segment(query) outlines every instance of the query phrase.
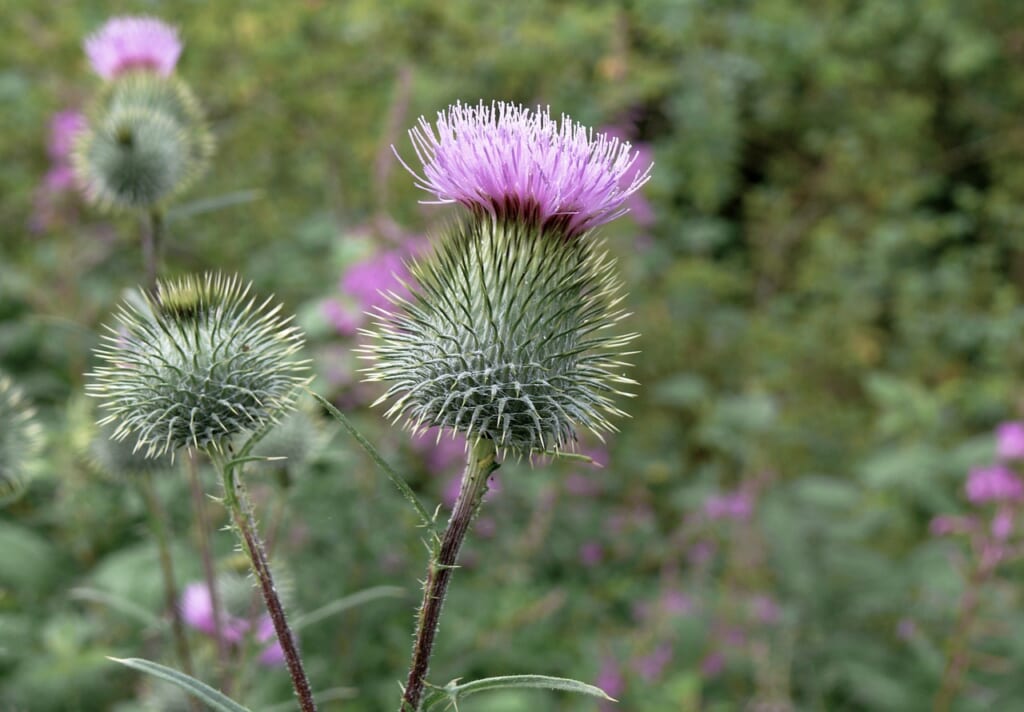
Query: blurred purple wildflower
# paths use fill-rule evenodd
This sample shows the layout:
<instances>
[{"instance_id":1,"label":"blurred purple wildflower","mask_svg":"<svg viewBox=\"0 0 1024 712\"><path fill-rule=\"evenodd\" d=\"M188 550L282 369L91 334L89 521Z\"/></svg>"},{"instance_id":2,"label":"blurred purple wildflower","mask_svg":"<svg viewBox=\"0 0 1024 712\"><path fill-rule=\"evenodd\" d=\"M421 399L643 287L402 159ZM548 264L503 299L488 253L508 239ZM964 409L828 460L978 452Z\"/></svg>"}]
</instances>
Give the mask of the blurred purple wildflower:
<instances>
[{"instance_id":1,"label":"blurred purple wildflower","mask_svg":"<svg viewBox=\"0 0 1024 712\"><path fill-rule=\"evenodd\" d=\"M638 164L638 156L629 143L594 132L564 115L560 121L551 118L548 108L534 111L513 103L496 102L488 106L482 102L476 106L456 104L439 113L434 127L423 116L409 134L424 171L421 176L398 157L416 179L418 187L434 194L439 203L460 203L474 210L489 214L498 219L536 222L540 226L560 225L568 236L575 236L624 214L626 201L649 179L651 165ZM635 176L625 184L623 178L631 170Z\"/></svg>"},{"instance_id":2,"label":"blurred purple wildflower","mask_svg":"<svg viewBox=\"0 0 1024 712\"><path fill-rule=\"evenodd\" d=\"M945 536L955 534L961 534L973 531L976 527L976 523L974 519L970 517L966 517L950 515L940 515L933 518L929 525L929 531L934 536Z\"/></svg>"},{"instance_id":3,"label":"blurred purple wildflower","mask_svg":"<svg viewBox=\"0 0 1024 712\"><path fill-rule=\"evenodd\" d=\"M409 297L409 291L402 283L412 279L403 261L413 253L411 249L398 249L380 252L347 268L338 284L343 296L343 300L328 300L323 306L325 315L339 333L350 337L366 322L368 312L387 311L391 305L387 295L390 291L401 297Z\"/></svg>"},{"instance_id":4,"label":"blurred purple wildflower","mask_svg":"<svg viewBox=\"0 0 1024 712\"><path fill-rule=\"evenodd\" d=\"M917 625L913 619L909 618L903 618L899 620L897 627L897 637L902 640L911 640L917 635Z\"/></svg>"},{"instance_id":5,"label":"blurred purple wildflower","mask_svg":"<svg viewBox=\"0 0 1024 712\"><path fill-rule=\"evenodd\" d=\"M609 697L618 698L625 690L625 680L618 662L614 658L607 656L603 661L595 685L604 691Z\"/></svg>"},{"instance_id":6,"label":"blurred purple wildflower","mask_svg":"<svg viewBox=\"0 0 1024 712\"><path fill-rule=\"evenodd\" d=\"M1009 538L1013 531L1014 525L1014 514L1009 508L1001 508L995 515L992 520L990 527L993 538L1000 542L1004 542Z\"/></svg>"},{"instance_id":7,"label":"blurred purple wildflower","mask_svg":"<svg viewBox=\"0 0 1024 712\"><path fill-rule=\"evenodd\" d=\"M1018 421L1008 421L999 425L996 430L997 448L997 454L1000 459L1007 460L1017 460L1024 459L1024 422Z\"/></svg>"},{"instance_id":8,"label":"blurred purple wildflower","mask_svg":"<svg viewBox=\"0 0 1024 712\"><path fill-rule=\"evenodd\" d=\"M261 664L270 667L283 667L285 664L285 657L271 619L268 615L264 615L259 621L257 625L256 636L257 641L261 643L271 642L261 652L258 659Z\"/></svg>"},{"instance_id":9,"label":"blurred purple wildflower","mask_svg":"<svg viewBox=\"0 0 1024 712\"><path fill-rule=\"evenodd\" d=\"M766 594L758 594L751 600L751 611L755 619L759 622L766 625L772 625L778 623L781 617L781 611L777 602L770 596Z\"/></svg>"},{"instance_id":10,"label":"blurred purple wildflower","mask_svg":"<svg viewBox=\"0 0 1024 712\"><path fill-rule=\"evenodd\" d=\"M209 635L215 635L216 631L210 591L205 582L193 582L186 585L182 593L181 608L183 620L190 626ZM249 626L248 621L229 615L225 615L221 627L224 638L228 642L237 643L242 640Z\"/></svg>"},{"instance_id":11,"label":"blurred purple wildflower","mask_svg":"<svg viewBox=\"0 0 1024 712\"><path fill-rule=\"evenodd\" d=\"M54 114L50 121L47 142L47 152L50 159L50 167L43 180L36 189L30 227L33 231L40 232L50 228L60 217L60 205L62 197L67 193L71 192L74 186L74 175L71 163L71 156L76 135L86 127L86 120L83 114L77 111L65 110Z\"/></svg>"},{"instance_id":12,"label":"blurred purple wildflower","mask_svg":"<svg viewBox=\"0 0 1024 712\"><path fill-rule=\"evenodd\" d=\"M604 557L604 550L600 543L593 541L587 541L580 546L579 553L580 562L585 566L589 567L593 567L601 563Z\"/></svg>"},{"instance_id":13,"label":"blurred purple wildflower","mask_svg":"<svg viewBox=\"0 0 1024 712\"><path fill-rule=\"evenodd\" d=\"M701 663L701 673L707 677L716 677L722 672L725 666L725 657L721 652L713 651L705 656Z\"/></svg>"},{"instance_id":14,"label":"blurred purple wildflower","mask_svg":"<svg viewBox=\"0 0 1024 712\"><path fill-rule=\"evenodd\" d=\"M671 645L667 643L662 643L655 648L650 654L638 658L634 660L633 667L642 678L648 682L653 682L662 676L665 668L671 660L673 656L673 651Z\"/></svg>"},{"instance_id":15,"label":"blurred purple wildflower","mask_svg":"<svg viewBox=\"0 0 1024 712\"><path fill-rule=\"evenodd\" d=\"M453 438L453 431L443 431L431 428L413 435L411 442L413 449L421 458L428 471L437 475L450 473L455 468L464 464L467 445L465 436L457 432ZM454 504L454 498L457 494L457 490L452 498L450 504ZM460 480L456 477L455 482L456 489ZM440 431L441 437L437 438Z\"/></svg>"},{"instance_id":16,"label":"blurred purple wildflower","mask_svg":"<svg viewBox=\"0 0 1024 712\"><path fill-rule=\"evenodd\" d=\"M706 516L712 520L726 519L743 520L749 519L753 511L754 503L750 493L742 489L732 493L711 496L705 501L703 509Z\"/></svg>"},{"instance_id":17,"label":"blurred purple wildflower","mask_svg":"<svg viewBox=\"0 0 1024 712\"><path fill-rule=\"evenodd\" d=\"M84 42L85 51L95 72L104 79L112 80L127 69L144 69L154 71L163 76L168 76L173 72L182 50L182 44L176 29L157 18L126 16L112 18Z\"/></svg>"},{"instance_id":18,"label":"blurred purple wildflower","mask_svg":"<svg viewBox=\"0 0 1024 712\"><path fill-rule=\"evenodd\" d=\"M1024 486L1016 475L1008 468L1002 465L975 468L970 471L965 488L967 497L970 502L977 504L988 502L1002 502L1021 499L1024 495Z\"/></svg>"},{"instance_id":19,"label":"blurred purple wildflower","mask_svg":"<svg viewBox=\"0 0 1024 712\"><path fill-rule=\"evenodd\" d=\"M661 606L666 614L678 616L683 616L691 614L694 610L695 606L692 597L677 589L668 589L662 594L661 601Z\"/></svg>"}]
</instances>

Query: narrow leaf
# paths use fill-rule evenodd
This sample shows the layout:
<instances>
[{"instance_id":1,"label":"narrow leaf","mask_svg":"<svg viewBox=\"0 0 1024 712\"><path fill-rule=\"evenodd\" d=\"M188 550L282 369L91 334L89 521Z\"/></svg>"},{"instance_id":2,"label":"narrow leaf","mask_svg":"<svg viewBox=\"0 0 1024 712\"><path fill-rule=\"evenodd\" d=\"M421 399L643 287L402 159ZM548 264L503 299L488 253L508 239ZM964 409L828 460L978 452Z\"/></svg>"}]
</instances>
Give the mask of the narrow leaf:
<instances>
[{"instance_id":1,"label":"narrow leaf","mask_svg":"<svg viewBox=\"0 0 1024 712\"><path fill-rule=\"evenodd\" d=\"M110 657L108 659L172 683L205 703L217 712L252 712L219 691L192 677L173 669L148 660L137 658L121 659Z\"/></svg>"},{"instance_id":2,"label":"narrow leaf","mask_svg":"<svg viewBox=\"0 0 1024 712\"><path fill-rule=\"evenodd\" d=\"M77 587L70 590L69 595L72 599L87 601L104 605L148 627L159 629L165 626L164 622L151 612L138 604L125 598L97 589L85 587Z\"/></svg>"},{"instance_id":3,"label":"narrow leaf","mask_svg":"<svg viewBox=\"0 0 1024 712\"><path fill-rule=\"evenodd\" d=\"M307 614L298 617L292 624L292 629L296 632L303 628L316 623L354 607L380 598L391 597L401 598L405 596L406 592L403 588L392 586L378 586L365 589L333 601Z\"/></svg>"},{"instance_id":4,"label":"narrow leaf","mask_svg":"<svg viewBox=\"0 0 1024 712\"><path fill-rule=\"evenodd\" d=\"M262 190L242 190L210 198L197 200L168 210L166 216L167 223L173 221L215 211L223 208L252 202L262 197Z\"/></svg>"},{"instance_id":5,"label":"narrow leaf","mask_svg":"<svg viewBox=\"0 0 1024 712\"><path fill-rule=\"evenodd\" d=\"M434 520L420 502L413 491L405 481L383 458L377 450L351 423L333 404L315 392L310 391L311 395L319 401L328 411L364 449L389 478L414 508L421 519L425 527L432 529L434 525Z\"/></svg>"},{"instance_id":6,"label":"narrow leaf","mask_svg":"<svg viewBox=\"0 0 1024 712\"><path fill-rule=\"evenodd\" d=\"M455 702L470 695L491 690L514 688L527 689L544 689L588 695L610 701L616 701L598 687L575 680L541 675L516 675L489 678L458 684L452 683L428 695L424 707L427 712L445 701Z\"/></svg>"}]
</instances>

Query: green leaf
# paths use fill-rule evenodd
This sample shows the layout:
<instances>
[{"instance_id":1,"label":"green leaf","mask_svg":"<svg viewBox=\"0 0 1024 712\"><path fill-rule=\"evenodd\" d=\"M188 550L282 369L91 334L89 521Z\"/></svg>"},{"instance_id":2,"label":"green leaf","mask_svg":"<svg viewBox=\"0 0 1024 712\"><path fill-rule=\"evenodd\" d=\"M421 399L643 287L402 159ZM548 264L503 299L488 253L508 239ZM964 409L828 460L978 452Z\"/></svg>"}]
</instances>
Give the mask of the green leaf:
<instances>
[{"instance_id":1,"label":"green leaf","mask_svg":"<svg viewBox=\"0 0 1024 712\"><path fill-rule=\"evenodd\" d=\"M72 599L88 601L106 606L151 628L158 629L165 627L165 623L150 611L138 604L124 597L94 588L86 587L77 587L70 590L69 594Z\"/></svg>"},{"instance_id":2,"label":"green leaf","mask_svg":"<svg viewBox=\"0 0 1024 712\"><path fill-rule=\"evenodd\" d=\"M292 623L292 628L295 633L303 628L354 607L380 598L389 597L403 598L407 592L403 588L394 586L376 586L337 599L309 613L299 617Z\"/></svg>"},{"instance_id":3,"label":"green leaf","mask_svg":"<svg viewBox=\"0 0 1024 712\"><path fill-rule=\"evenodd\" d=\"M539 675L517 675L486 678L459 685L457 679L450 682L443 688L438 689L428 694L422 708L427 712L446 701L453 705L463 698L477 693L500 689L544 689L588 695L610 701L616 701L599 688L576 680Z\"/></svg>"},{"instance_id":4,"label":"green leaf","mask_svg":"<svg viewBox=\"0 0 1024 712\"><path fill-rule=\"evenodd\" d=\"M434 529L434 519L423 506L407 483L383 458L377 450L351 423L333 404L315 392L310 391L311 395L330 413L363 448L388 477L415 509L425 527L429 529Z\"/></svg>"},{"instance_id":5,"label":"green leaf","mask_svg":"<svg viewBox=\"0 0 1024 712\"><path fill-rule=\"evenodd\" d=\"M171 683L175 685L204 702L217 712L252 712L215 689L198 680L173 669L148 660L137 658L120 659L109 656L109 659L131 668L141 671Z\"/></svg>"},{"instance_id":6,"label":"green leaf","mask_svg":"<svg viewBox=\"0 0 1024 712\"><path fill-rule=\"evenodd\" d=\"M166 218L168 223L185 218L216 211L225 208L252 202L262 197L262 191L257 189L235 191L224 195L190 202L167 211Z\"/></svg>"}]
</instances>

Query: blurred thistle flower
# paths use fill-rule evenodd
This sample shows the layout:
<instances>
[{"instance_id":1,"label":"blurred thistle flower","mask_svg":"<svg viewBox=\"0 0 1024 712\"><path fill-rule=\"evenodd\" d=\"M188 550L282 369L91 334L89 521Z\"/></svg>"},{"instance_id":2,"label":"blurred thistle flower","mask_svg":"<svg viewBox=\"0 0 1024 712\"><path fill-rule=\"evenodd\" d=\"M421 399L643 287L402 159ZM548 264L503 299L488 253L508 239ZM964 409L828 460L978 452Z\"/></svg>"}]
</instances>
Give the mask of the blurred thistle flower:
<instances>
[{"instance_id":1,"label":"blurred thistle flower","mask_svg":"<svg viewBox=\"0 0 1024 712\"><path fill-rule=\"evenodd\" d=\"M403 162L423 190L433 193L440 203L461 203L474 211L488 214L500 221L511 220L540 227L559 225L567 236L576 236L625 213L624 202L650 178L650 165L644 167L627 186L620 183L622 176L632 170L637 158L629 143L600 134L595 137L591 130L563 115L560 122L552 119L548 109L532 111L519 105L503 102L486 105L482 102L475 107L457 104L438 114L436 129L423 117L409 135L424 169L422 176Z\"/></svg>"},{"instance_id":2,"label":"blurred thistle flower","mask_svg":"<svg viewBox=\"0 0 1024 712\"><path fill-rule=\"evenodd\" d=\"M744 521L750 518L754 508L753 496L745 490L741 489L734 492L711 496L705 502L703 508L705 515L712 520L731 519L739 521Z\"/></svg>"},{"instance_id":3,"label":"blurred thistle flower","mask_svg":"<svg viewBox=\"0 0 1024 712\"><path fill-rule=\"evenodd\" d=\"M189 139L182 127L164 114L138 107L127 107L111 112L96 126L80 135L73 161L75 174L87 200L103 209L118 209L149 208L169 197L188 180L193 169L189 162Z\"/></svg>"},{"instance_id":4,"label":"blurred thistle flower","mask_svg":"<svg viewBox=\"0 0 1024 712\"><path fill-rule=\"evenodd\" d=\"M186 446L220 452L234 436L268 427L291 409L299 386L305 383L307 363L293 358L304 342L300 330L280 315L281 305L271 306L270 298L260 303L250 293L251 286L221 273L157 283L155 295L144 294L125 301L116 314L118 328L111 328L96 353L102 363L90 375L87 393L101 400L100 408L108 412L99 424L115 423L114 439L134 438L136 450L143 450L147 457L156 457Z\"/></svg>"},{"instance_id":5,"label":"blurred thistle flower","mask_svg":"<svg viewBox=\"0 0 1024 712\"><path fill-rule=\"evenodd\" d=\"M345 271L338 286L343 295L342 300L330 300L324 303L324 313L338 333L346 336L353 335L365 323L367 315L382 309L386 311L391 304L387 295L393 293L403 297L410 296L406 284L411 279L404 261L414 253L411 249L401 248L380 252L350 265Z\"/></svg>"},{"instance_id":6,"label":"blurred thistle flower","mask_svg":"<svg viewBox=\"0 0 1024 712\"><path fill-rule=\"evenodd\" d=\"M999 424L996 431L997 449L997 454L1000 459L1007 460L1019 460L1024 459L1024 422L1018 421L1010 421Z\"/></svg>"},{"instance_id":7,"label":"blurred thistle flower","mask_svg":"<svg viewBox=\"0 0 1024 712\"><path fill-rule=\"evenodd\" d=\"M1013 531L1014 527L1014 513L1011 509L1003 507L997 512L992 519L990 527L991 534L994 539L1000 542L1004 542L1009 538Z\"/></svg>"},{"instance_id":8,"label":"blurred thistle flower","mask_svg":"<svg viewBox=\"0 0 1024 712\"><path fill-rule=\"evenodd\" d=\"M44 435L42 425L37 421L35 411L9 377L0 374L0 459L0 505L5 505L18 499L24 492L30 479L35 473L39 464L38 459L43 449Z\"/></svg>"},{"instance_id":9,"label":"blurred thistle flower","mask_svg":"<svg viewBox=\"0 0 1024 712\"><path fill-rule=\"evenodd\" d=\"M177 29L153 17L124 16L110 19L98 31L87 37L84 43L85 52L95 72L104 79L111 80L130 70L146 70L166 77L173 72L182 51L182 45Z\"/></svg>"},{"instance_id":10,"label":"blurred thistle flower","mask_svg":"<svg viewBox=\"0 0 1024 712\"><path fill-rule=\"evenodd\" d=\"M623 201L647 180L649 169L623 191L617 181L635 160L628 146L592 133L564 116L560 124L547 114L504 103L487 106L456 105L438 115L437 134L424 119L410 133L424 167L419 187L433 191L441 202L459 202L471 208L471 217L445 231L430 257L410 262L410 296L388 294L396 312L377 308L373 330L364 332L375 341L362 351L377 363L367 370L369 380L392 384L378 402L394 399L386 415L417 432L436 426L493 441L498 449L520 456L574 446L578 425L600 434L615 430L608 417L625 415L613 403L622 386L634 383L622 375L624 347L636 336L608 334L624 316L613 260L589 239L588 230L621 214Z\"/></svg>"},{"instance_id":11,"label":"blurred thistle flower","mask_svg":"<svg viewBox=\"0 0 1024 712\"><path fill-rule=\"evenodd\" d=\"M126 478L164 473L173 467L172 455L166 453L158 457L152 458L137 450L132 443L124 439L114 439L115 428L108 424L97 429L89 445L89 456L96 468L107 475L119 478Z\"/></svg>"},{"instance_id":12,"label":"blurred thistle flower","mask_svg":"<svg viewBox=\"0 0 1024 712\"><path fill-rule=\"evenodd\" d=\"M50 118L47 151L52 164L57 165L68 165L70 162L76 136L87 127L86 117L78 110L65 110L56 113Z\"/></svg>"},{"instance_id":13,"label":"blurred thistle flower","mask_svg":"<svg viewBox=\"0 0 1024 712\"><path fill-rule=\"evenodd\" d=\"M256 638L259 643L268 643L261 652L257 660L266 667L284 667L286 663L284 653L276 634L272 620L269 615L264 614L257 623Z\"/></svg>"},{"instance_id":14,"label":"blurred thistle flower","mask_svg":"<svg viewBox=\"0 0 1024 712\"><path fill-rule=\"evenodd\" d=\"M184 622L191 627L212 636L216 634L216 627L210 590L205 582L196 581L186 585L182 593L180 606ZM228 613L222 610L221 621L221 632L226 642L237 643L242 641L250 625L246 618ZM226 595L228 587L241 588L234 582L245 580L233 575L230 580L222 576L217 582L217 591L222 601L232 598ZM242 600L246 606L251 599L251 586L246 585L244 590L249 594Z\"/></svg>"},{"instance_id":15,"label":"blurred thistle flower","mask_svg":"<svg viewBox=\"0 0 1024 712\"><path fill-rule=\"evenodd\" d=\"M50 119L47 143L47 151L50 161L50 167L34 194L32 215L29 227L34 231L39 232L50 228L60 219L62 211L62 197L74 188L74 172L72 166L73 147L78 135L88 127L84 114L77 111L67 110L55 113Z\"/></svg>"},{"instance_id":16,"label":"blurred thistle flower","mask_svg":"<svg viewBox=\"0 0 1024 712\"><path fill-rule=\"evenodd\" d=\"M1019 501L1024 495L1024 485L1018 477L1008 468L1002 465L974 468L970 470L965 488L967 499L974 504L993 502Z\"/></svg>"}]
</instances>

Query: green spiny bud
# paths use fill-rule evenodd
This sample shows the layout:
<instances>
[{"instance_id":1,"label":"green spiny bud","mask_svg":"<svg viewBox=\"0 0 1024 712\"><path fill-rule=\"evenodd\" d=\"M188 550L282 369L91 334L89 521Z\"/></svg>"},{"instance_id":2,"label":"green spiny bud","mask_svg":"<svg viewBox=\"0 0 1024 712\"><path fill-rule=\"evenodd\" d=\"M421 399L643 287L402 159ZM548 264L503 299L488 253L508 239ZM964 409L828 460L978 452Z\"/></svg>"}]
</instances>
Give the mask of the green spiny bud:
<instances>
[{"instance_id":1,"label":"green spiny bud","mask_svg":"<svg viewBox=\"0 0 1024 712\"><path fill-rule=\"evenodd\" d=\"M378 402L393 400L386 416L403 422L415 432L437 425L495 441L496 446L519 455L572 447L578 425L600 434L614 429L608 418L624 414L613 404L621 386L633 382L621 375L623 348L635 335L609 335L623 315L613 260L589 236L579 239L522 222L485 217L467 221L445 235L430 258L409 265L415 283L409 300L392 295L397 312L377 314L375 330L366 333L375 341L363 351L377 363L368 370L368 380L389 382L390 387Z\"/></svg>"},{"instance_id":2,"label":"green spiny bud","mask_svg":"<svg viewBox=\"0 0 1024 712\"><path fill-rule=\"evenodd\" d=\"M28 404L21 392L7 376L0 375L0 460L0 505L9 503L19 498L25 489L38 464L37 459L43 447L43 427L36 421L34 409Z\"/></svg>"},{"instance_id":3,"label":"green spiny bud","mask_svg":"<svg viewBox=\"0 0 1024 712\"><path fill-rule=\"evenodd\" d=\"M180 125L165 114L139 107L123 107L109 113L95 126L81 132L77 138L73 161L76 176L88 200L105 209L149 208L168 198L186 184L197 167L190 155L189 138Z\"/></svg>"},{"instance_id":4,"label":"green spiny bud","mask_svg":"<svg viewBox=\"0 0 1024 712\"><path fill-rule=\"evenodd\" d=\"M233 436L266 428L291 409L298 387L305 382L306 362L293 358L304 342L300 330L279 315L281 305L271 306L271 299L259 303L250 293L251 285L244 285L235 277L209 274L158 283L155 295L135 294L125 300L116 312L117 328L111 328L96 353L103 364L92 371L86 393L101 400L100 407L108 413L99 424L115 424L114 439L133 438L135 450L144 450L146 457L156 457L186 446L221 452Z\"/></svg>"}]
</instances>

